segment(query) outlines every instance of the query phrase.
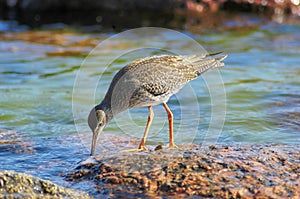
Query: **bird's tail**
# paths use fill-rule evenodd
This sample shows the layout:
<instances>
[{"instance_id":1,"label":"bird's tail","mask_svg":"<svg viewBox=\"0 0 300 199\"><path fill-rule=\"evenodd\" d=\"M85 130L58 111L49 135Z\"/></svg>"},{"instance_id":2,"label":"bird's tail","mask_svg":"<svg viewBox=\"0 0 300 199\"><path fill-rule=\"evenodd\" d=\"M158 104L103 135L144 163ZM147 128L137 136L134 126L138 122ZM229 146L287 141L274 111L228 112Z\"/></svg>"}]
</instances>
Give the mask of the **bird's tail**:
<instances>
[{"instance_id":1,"label":"bird's tail","mask_svg":"<svg viewBox=\"0 0 300 199\"><path fill-rule=\"evenodd\" d=\"M207 54L203 55L194 55L189 57L189 61L192 62L192 63L194 67L197 71L197 74L198 76L211 69L218 68L224 66L224 63L222 62L227 56L228 55L224 55L215 57L215 55L218 55L222 53L223 52L218 52L216 53Z\"/></svg>"}]
</instances>

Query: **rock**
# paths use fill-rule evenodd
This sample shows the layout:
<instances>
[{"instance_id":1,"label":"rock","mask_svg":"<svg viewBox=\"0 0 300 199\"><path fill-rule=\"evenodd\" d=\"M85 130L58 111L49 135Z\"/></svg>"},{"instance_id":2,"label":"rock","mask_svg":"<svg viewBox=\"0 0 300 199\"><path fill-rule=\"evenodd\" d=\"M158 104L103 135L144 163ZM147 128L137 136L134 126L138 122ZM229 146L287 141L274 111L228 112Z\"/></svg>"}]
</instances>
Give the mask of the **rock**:
<instances>
[{"instance_id":1,"label":"rock","mask_svg":"<svg viewBox=\"0 0 300 199\"><path fill-rule=\"evenodd\" d=\"M76 182L85 181L89 181L95 183L99 191L111 190L113 194L118 193L123 195L139 193L138 197L147 196L159 196L163 195L168 196L181 196L185 197L195 195L203 197L224 198L300 198L300 161L299 146L279 145L245 145L242 146L238 145L216 145L208 147L202 147L195 145L187 146L174 150L167 150L127 153L120 153L106 157L93 157L95 161L86 161L89 163L83 163L65 177L67 180Z\"/></svg>"},{"instance_id":2,"label":"rock","mask_svg":"<svg viewBox=\"0 0 300 199\"><path fill-rule=\"evenodd\" d=\"M55 184L49 181L45 180L26 174L13 171L0 171L0 198L76 198L80 199L91 198L87 193L80 191L62 187Z\"/></svg>"}]
</instances>

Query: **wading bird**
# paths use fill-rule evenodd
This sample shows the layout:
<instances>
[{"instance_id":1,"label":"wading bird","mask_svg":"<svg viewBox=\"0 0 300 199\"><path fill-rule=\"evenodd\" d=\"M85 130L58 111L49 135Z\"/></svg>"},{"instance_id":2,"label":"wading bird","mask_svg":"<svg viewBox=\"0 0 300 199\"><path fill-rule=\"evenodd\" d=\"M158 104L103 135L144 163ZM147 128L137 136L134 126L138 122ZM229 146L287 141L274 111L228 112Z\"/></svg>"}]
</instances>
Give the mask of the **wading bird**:
<instances>
[{"instance_id":1,"label":"wading bird","mask_svg":"<svg viewBox=\"0 0 300 199\"><path fill-rule=\"evenodd\" d=\"M91 155L94 155L94 153L97 141L99 135L110 120L117 114L130 108L147 106L149 111L148 120L141 142L136 150L146 150L145 144L147 135L154 116L152 106L160 104L163 104L168 116L169 126L169 148L174 148L175 146L173 136L173 115L167 104L167 102L172 95L177 93L182 87L190 81L198 77L208 70L224 66L225 65L221 61L225 59L227 55L212 57L220 53L213 54L185 55L167 55L151 56L135 60L124 67L115 75L102 102L94 107L90 112L88 119L88 123L93 133L91 149Z\"/></svg>"}]
</instances>

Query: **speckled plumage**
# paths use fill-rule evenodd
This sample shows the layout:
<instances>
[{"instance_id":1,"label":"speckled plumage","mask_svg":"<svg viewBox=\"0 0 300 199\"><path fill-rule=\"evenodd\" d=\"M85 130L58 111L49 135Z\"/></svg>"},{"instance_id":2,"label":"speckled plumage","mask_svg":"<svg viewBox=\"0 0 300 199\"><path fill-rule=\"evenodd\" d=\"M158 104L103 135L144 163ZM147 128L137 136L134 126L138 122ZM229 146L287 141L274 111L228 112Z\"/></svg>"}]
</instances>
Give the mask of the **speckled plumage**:
<instances>
[{"instance_id":1,"label":"speckled plumage","mask_svg":"<svg viewBox=\"0 0 300 199\"><path fill-rule=\"evenodd\" d=\"M90 128L94 131L100 118L105 118L105 124L117 114L129 108L148 106L149 108L149 116L147 126L144 135L145 138L153 118L152 106L163 103L167 112L168 112L169 122L173 117L171 112L167 106L166 103L172 95L178 92L185 84L201 75L203 73L210 69L220 67L224 65L221 61L226 58L226 55L215 58L211 56L217 54L201 54L199 55L166 55L152 56L138 59L130 63L123 68L115 75L105 96L102 102L91 111L88 120ZM170 146L171 144L172 124L170 122ZM141 142L140 147L145 144Z\"/></svg>"},{"instance_id":2,"label":"speckled plumage","mask_svg":"<svg viewBox=\"0 0 300 199\"><path fill-rule=\"evenodd\" d=\"M114 77L107 93L103 101L97 108L101 108L109 111L110 108L114 112L109 112L109 121L116 114L129 108L156 105L167 101L172 95L176 93L188 82L196 78L209 69L223 66L224 65L221 61L226 57L224 56L213 58L207 54L205 55L189 55L185 56L177 55L164 55L147 57L135 60L120 70Z\"/></svg>"}]
</instances>

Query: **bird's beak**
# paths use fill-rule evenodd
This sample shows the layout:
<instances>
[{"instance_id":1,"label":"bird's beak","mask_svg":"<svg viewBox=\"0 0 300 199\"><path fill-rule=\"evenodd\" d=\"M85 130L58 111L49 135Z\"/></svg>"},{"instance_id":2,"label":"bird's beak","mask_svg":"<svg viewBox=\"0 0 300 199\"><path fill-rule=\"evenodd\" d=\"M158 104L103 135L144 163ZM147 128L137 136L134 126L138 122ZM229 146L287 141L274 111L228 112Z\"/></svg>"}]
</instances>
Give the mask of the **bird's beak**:
<instances>
[{"instance_id":1,"label":"bird's beak","mask_svg":"<svg viewBox=\"0 0 300 199\"><path fill-rule=\"evenodd\" d=\"M99 134L103 131L104 127L103 125L102 127L98 127L94 130L93 135L91 148L91 152L90 155L93 156L94 154L94 153L96 146Z\"/></svg>"}]
</instances>

